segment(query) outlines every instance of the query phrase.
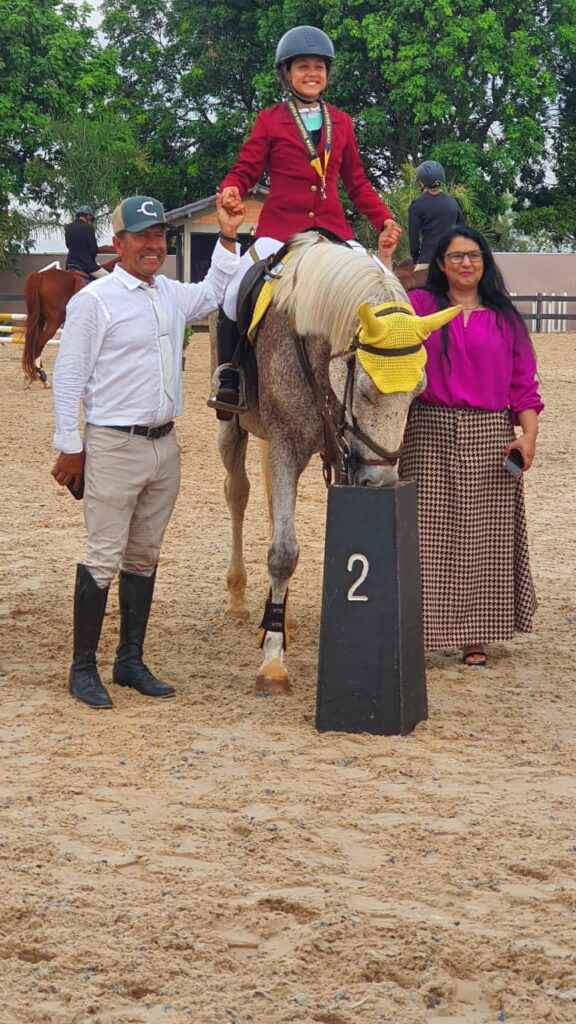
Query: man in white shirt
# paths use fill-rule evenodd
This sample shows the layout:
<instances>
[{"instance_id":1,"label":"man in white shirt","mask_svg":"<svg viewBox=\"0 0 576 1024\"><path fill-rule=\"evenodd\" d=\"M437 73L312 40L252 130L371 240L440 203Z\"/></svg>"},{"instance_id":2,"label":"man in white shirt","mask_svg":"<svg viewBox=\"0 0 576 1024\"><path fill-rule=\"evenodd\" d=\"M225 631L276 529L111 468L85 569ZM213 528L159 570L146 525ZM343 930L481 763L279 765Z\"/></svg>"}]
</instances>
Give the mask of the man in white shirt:
<instances>
[{"instance_id":1,"label":"man in white shirt","mask_svg":"<svg viewBox=\"0 0 576 1024\"><path fill-rule=\"evenodd\" d=\"M84 486L84 514L88 540L84 562L77 567L74 601L74 653L69 679L70 695L94 708L109 708L113 703L98 673L96 655L111 581L119 568L120 641L113 670L113 681L151 697L172 697L175 689L157 679L141 659L162 541L180 485L180 452L172 422L183 410L182 355L185 324L203 318L221 304L228 283L239 263L236 233L245 212L228 213L216 197L220 233L207 276L198 284L184 284L156 275L166 257L166 224L163 205L153 197L135 196L125 199L112 214L113 241L121 260L112 273L82 289L69 303L54 372L53 387L56 427L53 446L61 452L51 472L58 483L79 493ZM78 417L81 400L84 408L84 439L80 435Z\"/></svg>"}]
</instances>

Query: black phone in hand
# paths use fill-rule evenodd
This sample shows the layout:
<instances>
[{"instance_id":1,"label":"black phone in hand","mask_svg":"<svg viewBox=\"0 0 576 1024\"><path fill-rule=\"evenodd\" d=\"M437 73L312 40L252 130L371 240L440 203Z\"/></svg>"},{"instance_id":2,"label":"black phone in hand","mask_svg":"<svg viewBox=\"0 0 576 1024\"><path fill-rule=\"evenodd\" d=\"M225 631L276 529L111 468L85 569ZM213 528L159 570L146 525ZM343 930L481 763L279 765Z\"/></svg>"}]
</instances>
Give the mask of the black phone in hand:
<instances>
[{"instance_id":1,"label":"black phone in hand","mask_svg":"<svg viewBox=\"0 0 576 1024\"><path fill-rule=\"evenodd\" d=\"M512 475L517 477L521 476L524 469L524 461L521 452L517 449L512 449L508 454L504 462L504 466Z\"/></svg>"},{"instance_id":2,"label":"black phone in hand","mask_svg":"<svg viewBox=\"0 0 576 1024\"><path fill-rule=\"evenodd\" d=\"M65 485L76 500L82 500L84 493L84 475L82 475L79 487L75 489L72 481Z\"/></svg>"}]
</instances>

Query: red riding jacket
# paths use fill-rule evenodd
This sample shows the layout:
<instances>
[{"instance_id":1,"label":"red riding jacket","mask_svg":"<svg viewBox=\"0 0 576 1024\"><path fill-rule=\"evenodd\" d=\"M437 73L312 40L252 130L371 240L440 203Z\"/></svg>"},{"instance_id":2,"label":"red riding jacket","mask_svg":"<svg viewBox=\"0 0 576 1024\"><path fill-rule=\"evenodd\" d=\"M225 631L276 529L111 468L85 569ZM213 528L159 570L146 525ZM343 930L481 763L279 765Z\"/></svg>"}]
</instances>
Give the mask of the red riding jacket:
<instances>
[{"instance_id":1,"label":"red riding jacket","mask_svg":"<svg viewBox=\"0 0 576 1024\"><path fill-rule=\"evenodd\" d=\"M263 170L267 169L270 179L270 193L262 208L255 237L270 236L283 242L292 235L307 228L317 226L327 228L344 240L351 240L354 236L342 207L337 188L338 178L342 178L347 194L359 212L367 217L379 232L386 220L394 217L368 180L359 154L352 121L349 115L327 104L332 122L332 147L326 175L326 198L322 199L320 179L313 166L287 105L282 103L259 113L249 138L242 146L238 160L218 187L237 186L242 197L257 183ZM322 158L324 151L325 130L323 126L318 152Z\"/></svg>"}]
</instances>

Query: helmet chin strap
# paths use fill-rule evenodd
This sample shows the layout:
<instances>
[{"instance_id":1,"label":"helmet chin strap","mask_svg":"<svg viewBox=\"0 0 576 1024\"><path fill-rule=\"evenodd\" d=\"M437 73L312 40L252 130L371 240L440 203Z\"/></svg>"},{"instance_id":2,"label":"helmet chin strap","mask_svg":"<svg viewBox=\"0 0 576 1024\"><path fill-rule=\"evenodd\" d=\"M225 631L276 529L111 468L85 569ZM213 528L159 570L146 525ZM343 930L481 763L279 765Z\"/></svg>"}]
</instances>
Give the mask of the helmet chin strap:
<instances>
[{"instance_id":1,"label":"helmet chin strap","mask_svg":"<svg viewBox=\"0 0 576 1024\"><path fill-rule=\"evenodd\" d=\"M307 105L312 105L317 104L322 95L321 91L315 98L305 97L301 95L289 84L288 87L288 91L300 102Z\"/></svg>"}]
</instances>

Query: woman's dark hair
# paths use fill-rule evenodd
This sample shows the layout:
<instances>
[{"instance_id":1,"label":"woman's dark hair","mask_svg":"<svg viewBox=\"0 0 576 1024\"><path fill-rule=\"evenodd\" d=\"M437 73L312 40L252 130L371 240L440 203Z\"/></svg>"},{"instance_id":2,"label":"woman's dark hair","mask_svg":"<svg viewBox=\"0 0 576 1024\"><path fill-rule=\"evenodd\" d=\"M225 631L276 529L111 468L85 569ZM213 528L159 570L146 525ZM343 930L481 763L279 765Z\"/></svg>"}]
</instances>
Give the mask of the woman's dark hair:
<instances>
[{"instance_id":1,"label":"woman's dark hair","mask_svg":"<svg viewBox=\"0 0 576 1024\"><path fill-rule=\"evenodd\" d=\"M525 337L532 344L523 320L513 303L486 239L475 229L467 225L458 224L449 229L440 237L430 261L427 279L424 288L436 298L440 308L446 308L452 304L448 295L449 287L448 279L439 264L444 262L446 251L454 238L461 237L476 243L483 255L483 273L478 285L478 292L484 307L491 309L508 321L515 334ZM442 328L442 349L448 359L448 345L449 339L448 324Z\"/></svg>"}]
</instances>

